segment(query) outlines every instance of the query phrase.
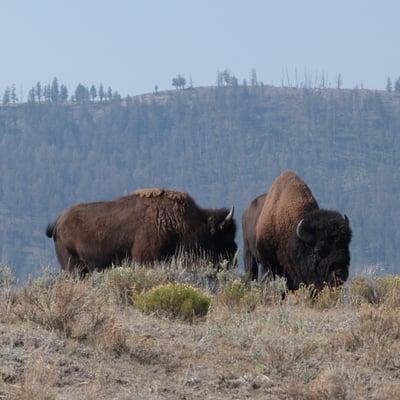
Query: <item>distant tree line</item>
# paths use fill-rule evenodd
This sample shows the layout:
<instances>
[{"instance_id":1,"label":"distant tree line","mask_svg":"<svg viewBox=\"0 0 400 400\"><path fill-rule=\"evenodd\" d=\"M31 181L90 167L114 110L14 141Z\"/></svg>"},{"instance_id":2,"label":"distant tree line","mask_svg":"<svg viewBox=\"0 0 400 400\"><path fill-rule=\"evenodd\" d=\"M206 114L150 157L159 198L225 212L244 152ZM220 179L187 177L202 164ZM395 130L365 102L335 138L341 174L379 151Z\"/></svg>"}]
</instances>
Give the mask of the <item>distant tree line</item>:
<instances>
[{"instance_id":1,"label":"distant tree line","mask_svg":"<svg viewBox=\"0 0 400 400\"><path fill-rule=\"evenodd\" d=\"M394 85L393 85L391 77L389 77L387 78L386 87L386 91L390 92L394 91L396 92L400 92L400 77L395 81Z\"/></svg>"},{"instance_id":2,"label":"distant tree line","mask_svg":"<svg viewBox=\"0 0 400 400\"><path fill-rule=\"evenodd\" d=\"M45 84L38 82L29 90L27 101L29 103L58 103L63 104L72 103L81 104L99 102L101 103L111 101L117 99L121 99L121 97L117 91L113 91L110 85L106 90L101 82L97 88L95 85L88 86L81 83L78 84L74 92L70 95L67 86L63 84L59 84L57 77L54 77L51 83ZM15 84L10 87L6 87L2 99L2 105L13 105L21 102L22 100L17 97Z\"/></svg>"},{"instance_id":3,"label":"distant tree line","mask_svg":"<svg viewBox=\"0 0 400 400\"><path fill-rule=\"evenodd\" d=\"M81 104L100 102L101 103L121 99L121 95L117 91L113 91L110 86L106 89L101 82L97 87L94 84L90 85L79 83L73 92L70 92L65 84L59 84L57 77L54 77L51 83L45 84L38 82L28 91L27 103L40 103ZM297 69L294 72L294 77L289 74L288 69L282 69L281 83L281 87L295 88L324 89L332 86L328 76L325 72L319 73L314 73L304 69L304 75L300 81ZM244 78L240 86L237 78L228 68L221 71L217 71L216 87L236 87L243 86L245 89L248 85L248 81ZM22 98L18 98L15 83L10 86L7 86L1 99L3 105L14 105L22 102ZM193 89L193 82L190 76L188 85L184 75L180 74L172 78L172 85L176 90ZM400 77L393 82L391 77L387 77L385 89L388 92L395 92L400 93ZM250 86L254 88L258 86L263 88L265 84L257 79L257 71L253 68L250 72ZM343 81L342 75L338 74L335 78L334 88L342 89ZM159 89L157 84L154 87L154 93L157 94ZM354 89L359 89L358 84ZM361 82L361 89L364 87Z\"/></svg>"}]
</instances>

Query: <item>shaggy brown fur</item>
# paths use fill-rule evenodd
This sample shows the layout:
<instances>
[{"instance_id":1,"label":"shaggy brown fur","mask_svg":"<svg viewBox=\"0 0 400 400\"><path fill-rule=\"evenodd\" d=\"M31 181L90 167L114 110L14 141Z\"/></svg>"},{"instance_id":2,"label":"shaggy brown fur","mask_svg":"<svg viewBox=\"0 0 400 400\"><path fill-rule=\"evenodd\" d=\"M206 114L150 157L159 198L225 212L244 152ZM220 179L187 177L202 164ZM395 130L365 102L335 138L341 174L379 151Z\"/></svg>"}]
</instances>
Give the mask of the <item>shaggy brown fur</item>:
<instances>
[{"instance_id":1,"label":"shaggy brown fur","mask_svg":"<svg viewBox=\"0 0 400 400\"><path fill-rule=\"evenodd\" d=\"M243 248L244 254L244 265L247 276L248 279L253 280L257 279L258 275L258 261L256 256L257 252L256 245L256 227L257 221L263 207L267 193L264 193L253 200L250 204L244 211L242 217L243 242L244 246Z\"/></svg>"},{"instance_id":2,"label":"shaggy brown fur","mask_svg":"<svg viewBox=\"0 0 400 400\"><path fill-rule=\"evenodd\" d=\"M132 193L140 197L148 197L148 198L165 196L172 200L175 200L184 202L189 201L187 200L191 198L190 197L187 193L170 190L166 190L157 188L148 188L144 189L138 189Z\"/></svg>"},{"instance_id":3,"label":"shaggy brown fur","mask_svg":"<svg viewBox=\"0 0 400 400\"><path fill-rule=\"evenodd\" d=\"M128 258L141 263L147 263L167 258L175 254L178 249L191 250L198 248L205 250L212 257L233 257L237 248L234 241L236 226L233 219L226 220L229 209L206 210L199 208L191 197L186 193L160 189L142 189L126 196L110 201L78 204L64 211L54 223L48 226L46 235L54 238L57 256L63 269L70 271L79 268L85 272L102 269Z\"/></svg>"},{"instance_id":4,"label":"shaggy brown fur","mask_svg":"<svg viewBox=\"0 0 400 400\"><path fill-rule=\"evenodd\" d=\"M349 227L348 219L335 211L321 210L318 205L308 186L292 171L284 171L273 183L261 206L257 201L248 208L255 210L254 214L259 214L256 222L250 221L249 233L244 229L244 240L251 244L247 247L252 252L252 263L246 263L247 273L250 278L255 278L255 263L260 262L263 269L263 274L268 272L274 275L283 276L287 278L289 289L296 289L301 283L310 284L320 287L326 282L332 284L346 280L348 275L348 269L350 258L348 247L351 239L351 231ZM310 238L307 242L299 238L296 232L296 228L303 219L303 232ZM258 199L263 200L263 195Z\"/></svg>"}]
</instances>

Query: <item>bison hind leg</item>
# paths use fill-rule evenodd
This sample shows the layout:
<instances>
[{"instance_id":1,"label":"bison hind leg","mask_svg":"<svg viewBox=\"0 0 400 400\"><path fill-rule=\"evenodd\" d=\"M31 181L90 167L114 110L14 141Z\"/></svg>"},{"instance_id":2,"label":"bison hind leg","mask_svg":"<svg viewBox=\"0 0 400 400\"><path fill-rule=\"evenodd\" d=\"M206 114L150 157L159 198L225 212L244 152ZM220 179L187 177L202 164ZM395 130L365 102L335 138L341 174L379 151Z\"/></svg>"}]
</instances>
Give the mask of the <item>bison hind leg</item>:
<instances>
[{"instance_id":1,"label":"bison hind leg","mask_svg":"<svg viewBox=\"0 0 400 400\"><path fill-rule=\"evenodd\" d=\"M62 270L68 273L77 274L81 277L83 277L89 272L87 266L79 258L77 254L69 250L59 242L56 242L56 254Z\"/></svg>"}]
</instances>

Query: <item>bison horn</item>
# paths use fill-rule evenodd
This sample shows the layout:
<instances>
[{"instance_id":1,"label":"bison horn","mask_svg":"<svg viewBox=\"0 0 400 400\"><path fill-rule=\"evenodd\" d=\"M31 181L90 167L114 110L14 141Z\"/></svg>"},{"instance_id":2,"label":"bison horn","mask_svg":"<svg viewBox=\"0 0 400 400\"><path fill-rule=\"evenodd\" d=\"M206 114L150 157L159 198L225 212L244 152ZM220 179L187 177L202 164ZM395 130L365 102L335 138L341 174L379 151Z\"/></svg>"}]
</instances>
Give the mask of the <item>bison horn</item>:
<instances>
[{"instance_id":1,"label":"bison horn","mask_svg":"<svg viewBox=\"0 0 400 400\"><path fill-rule=\"evenodd\" d=\"M232 206L229 212L225 218L225 222L230 222L228 221L232 220L234 213L234 206Z\"/></svg>"},{"instance_id":2,"label":"bison horn","mask_svg":"<svg viewBox=\"0 0 400 400\"><path fill-rule=\"evenodd\" d=\"M345 213L343 217L346 224L349 225L349 219Z\"/></svg>"},{"instance_id":3,"label":"bison horn","mask_svg":"<svg viewBox=\"0 0 400 400\"><path fill-rule=\"evenodd\" d=\"M219 228L222 229L226 223L231 221L233 217L234 213L234 206L232 206L229 212L224 219L219 225Z\"/></svg>"},{"instance_id":4,"label":"bison horn","mask_svg":"<svg viewBox=\"0 0 400 400\"><path fill-rule=\"evenodd\" d=\"M296 234L299 239L307 243L312 241L312 235L308 232L305 231L303 224L304 219L302 219L298 224L296 228Z\"/></svg>"}]
</instances>

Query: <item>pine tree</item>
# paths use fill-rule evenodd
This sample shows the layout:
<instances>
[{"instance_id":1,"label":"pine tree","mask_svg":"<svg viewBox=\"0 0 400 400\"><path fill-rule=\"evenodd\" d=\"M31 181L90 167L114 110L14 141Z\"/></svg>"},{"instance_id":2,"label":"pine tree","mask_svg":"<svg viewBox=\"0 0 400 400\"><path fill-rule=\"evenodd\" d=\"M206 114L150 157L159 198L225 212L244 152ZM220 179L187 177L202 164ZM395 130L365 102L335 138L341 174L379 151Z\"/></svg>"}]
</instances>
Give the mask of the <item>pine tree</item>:
<instances>
[{"instance_id":1,"label":"pine tree","mask_svg":"<svg viewBox=\"0 0 400 400\"><path fill-rule=\"evenodd\" d=\"M60 87L59 101L62 103L66 103L68 99L68 90L67 88L63 83Z\"/></svg>"},{"instance_id":2,"label":"pine tree","mask_svg":"<svg viewBox=\"0 0 400 400\"><path fill-rule=\"evenodd\" d=\"M341 89L342 85L342 78L341 74L338 74L337 77L337 89Z\"/></svg>"},{"instance_id":3,"label":"pine tree","mask_svg":"<svg viewBox=\"0 0 400 400\"><path fill-rule=\"evenodd\" d=\"M217 71L217 75L216 82L217 87L219 87L223 86L223 72Z\"/></svg>"},{"instance_id":4,"label":"pine tree","mask_svg":"<svg viewBox=\"0 0 400 400\"><path fill-rule=\"evenodd\" d=\"M257 86L258 83L257 78L257 73L255 68L254 67L251 71L251 86L253 87Z\"/></svg>"},{"instance_id":5,"label":"pine tree","mask_svg":"<svg viewBox=\"0 0 400 400\"><path fill-rule=\"evenodd\" d=\"M230 79L231 85L232 87L237 88L238 86L238 79L234 76L232 75Z\"/></svg>"},{"instance_id":6,"label":"pine tree","mask_svg":"<svg viewBox=\"0 0 400 400\"><path fill-rule=\"evenodd\" d=\"M101 84L99 85L98 94L100 102L103 102L104 97L105 99L105 94L103 84Z\"/></svg>"},{"instance_id":7,"label":"pine tree","mask_svg":"<svg viewBox=\"0 0 400 400\"><path fill-rule=\"evenodd\" d=\"M186 84L186 80L183 75L179 74L178 75L178 76L172 79L172 86L173 86L177 89L184 89L184 88Z\"/></svg>"},{"instance_id":8,"label":"pine tree","mask_svg":"<svg viewBox=\"0 0 400 400\"><path fill-rule=\"evenodd\" d=\"M50 100L55 103L59 101L59 92L58 81L56 77L54 77L51 85L50 94Z\"/></svg>"},{"instance_id":9,"label":"pine tree","mask_svg":"<svg viewBox=\"0 0 400 400\"><path fill-rule=\"evenodd\" d=\"M390 77L388 77L387 80L386 87L386 91L391 92L392 92L393 87L392 86L392 82Z\"/></svg>"},{"instance_id":10,"label":"pine tree","mask_svg":"<svg viewBox=\"0 0 400 400\"><path fill-rule=\"evenodd\" d=\"M107 97L108 101L111 101L112 99L112 92L113 94L111 87L109 86L107 90Z\"/></svg>"},{"instance_id":11,"label":"pine tree","mask_svg":"<svg viewBox=\"0 0 400 400\"><path fill-rule=\"evenodd\" d=\"M28 95L28 102L31 103L35 103L36 99L36 92L35 87L33 87L29 90Z\"/></svg>"},{"instance_id":12,"label":"pine tree","mask_svg":"<svg viewBox=\"0 0 400 400\"><path fill-rule=\"evenodd\" d=\"M394 89L396 92L400 92L400 77L396 80L395 84Z\"/></svg>"},{"instance_id":13,"label":"pine tree","mask_svg":"<svg viewBox=\"0 0 400 400\"><path fill-rule=\"evenodd\" d=\"M43 89L43 95L44 99L46 102L50 102L51 100L51 89L50 85L45 85Z\"/></svg>"},{"instance_id":14,"label":"pine tree","mask_svg":"<svg viewBox=\"0 0 400 400\"><path fill-rule=\"evenodd\" d=\"M36 96L38 100L39 104L41 102L42 96L43 95L42 90L41 83L39 82L37 82L35 90L36 94Z\"/></svg>"},{"instance_id":15,"label":"pine tree","mask_svg":"<svg viewBox=\"0 0 400 400\"><path fill-rule=\"evenodd\" d=\"M88 95L88 91L86 87L80 83L79 83L75 91L75 99L78 104L82 104L87 102L89 96Z\"/></svg>"},{"instance_id":16,"label":"pine tree","mask_svg":"<svg viewBox=\"0 0 400 400\"><path fill-rule=\"evenodd\" d=\"M227 69L225 69L222 74L223 78L223 83L225 86L229 86L231 83L231 75L229 70Z\"/></svg>"},{"instance_id":17,"label":"pine tree","mask_svg":"<svg viewBox=\"0 0 400 400\"><path fill-rule=\"evenodd\" d=\"M97 91L94 85L92 85L89 92L91 100L92 100L93 103L97 97Z\"/></svg>"},{"instance_id":18,"label":"pine tree","mask_svg":"<svg viewBox=\"0 0 400 400\"><path fill-rule=\"evenodd\" d=\"M112 100L121 100L121 95L116 91L114 91L112 95Z\"/></svg>"},{"instance_id":19,"label":"pine tree","mask_svg":"<svg viewBox=\"0 0 400 400\"><path fill-rule=\"evenodd\" d=\"M2 99L3 105L9 105L10 103L10 99L11 95L10 97L11 92L9 87L8 86L5 90L4 94L3 95L3 101Z\"/></svg>"},{"instance_id":20,"label":"pine tree","mask_svg":"<svg viewBox=\"0 0 400 400\"><path fill-rule=\"evenodd\" d=\"M18 102L18 98L17 98L15 85L13 84L11 88L11 103L14 104Z\"/></svg>"}]
</instances>

